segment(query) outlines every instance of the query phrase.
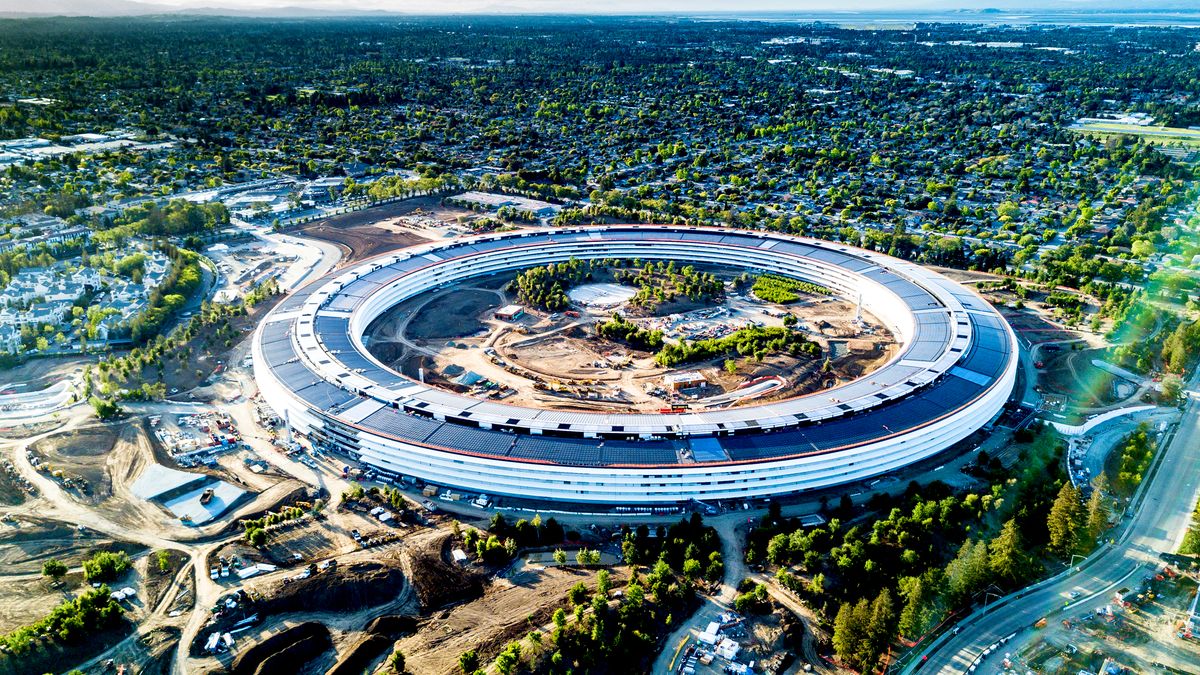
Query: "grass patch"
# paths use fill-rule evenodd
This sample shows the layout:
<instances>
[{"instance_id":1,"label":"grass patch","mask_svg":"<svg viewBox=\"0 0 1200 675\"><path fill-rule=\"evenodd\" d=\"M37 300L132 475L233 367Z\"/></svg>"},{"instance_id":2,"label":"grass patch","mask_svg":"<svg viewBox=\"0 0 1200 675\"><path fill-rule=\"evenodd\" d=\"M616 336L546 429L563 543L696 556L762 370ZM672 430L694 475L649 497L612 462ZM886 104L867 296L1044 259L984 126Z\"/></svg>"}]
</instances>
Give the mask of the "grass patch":
<instances>
[{"instance_id":1,"label":"grass patch","mask_svg":"<svg viewBox=\"0 0 1200 675\"><path fill-rule=\"evenodd\" d=\"M765 274L757 277L750 291L761 300L778 304L787 304L798 301L802 292L817 295L830 295L831 291L827 288L813 283L773 274Z\"/></svg>"},{"instance_id":2,"label":"grass patch","mask_svg":"<svg viewBox=\"0 0 1200 675\"><path fill-rule=\"evenodd\" d=\"M1092 134L1102 136L1121 135L1138 137L1152 143L1181 143L1200 146L1200 130L1160 126L1145 126L1112 122L1091 122L1086 124L1074 125L1069 128L1077 133Z\"/></svg>"}]
</instances>

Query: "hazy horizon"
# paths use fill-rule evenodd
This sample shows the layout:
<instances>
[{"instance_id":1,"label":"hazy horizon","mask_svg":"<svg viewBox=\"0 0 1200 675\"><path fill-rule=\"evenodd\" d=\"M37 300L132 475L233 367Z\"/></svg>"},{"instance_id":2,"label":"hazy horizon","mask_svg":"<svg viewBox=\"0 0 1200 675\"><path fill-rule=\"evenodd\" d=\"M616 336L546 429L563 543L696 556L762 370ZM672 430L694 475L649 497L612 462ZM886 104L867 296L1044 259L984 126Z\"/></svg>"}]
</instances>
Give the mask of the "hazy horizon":
<instances>
[{"instance_id":1,"label":"hazy horizon","mask_svg":"<svg viewBox=\"0 0 1200 675\"><path fill-rule=\"evenodd\" d=\"M873 13L978 13L988 10L1029 13L1187 11L1195 9L1192 3L1181 0L1047 0L1041 2L1026 0L871 0L856 3L848 9L846 4L821 0L755 0L750 3L735 3L728 0L613 0L601 6L576 0L467 0L453 4L423 0L359 0L351 4L335 0L45 0L32 8L27 0L0 0L0 14L35 16L69 15L74 16L127 16L164 13L196 13L242 15L325 15L373 13L420 15L503 14L567 14L572 15L721 14L844 14L848 16Z\"/></svg>"}]
</instances>

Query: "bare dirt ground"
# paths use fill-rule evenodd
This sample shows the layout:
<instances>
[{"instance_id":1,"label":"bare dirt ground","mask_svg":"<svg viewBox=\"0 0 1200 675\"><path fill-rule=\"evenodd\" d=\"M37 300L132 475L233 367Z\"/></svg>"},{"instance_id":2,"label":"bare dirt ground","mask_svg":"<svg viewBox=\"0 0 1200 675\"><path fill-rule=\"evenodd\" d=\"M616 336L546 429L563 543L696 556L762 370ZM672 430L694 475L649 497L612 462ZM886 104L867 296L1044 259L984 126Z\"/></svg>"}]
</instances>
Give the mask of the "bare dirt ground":
<instances>
[{"instance_id":1,"label":"bare dirt ground","mask_svg":"<svg viewBox=\"0 0 1200 675\"><path fill-rule=\"evenodd\" d=\"M64 490L74 500L95 508L100 515L125 527L145 532L154 532L180 541L193 540L214 532L248 514L266 510L287 499L304 484L294 479L275 479L268 488L251 496L218 521L199 527L187 527L159 504L142 499L132 493L131 486L147 468L156 463L171 467L176 465L152 439L140 419L127 422L98 423L46 437L34 445L34 449L54 468L62 469L68 477L82 475L88 480L90 492L72 488ZM237 473L230 471L192 471L206 473L247 486Z\"/></svg>"},{"instance_id":2,"label":"bare dirt ground","mask_svg":"<svg viewBox=\"0 0 1200 675\"><path fill-rule=\"evenodd\" d=\"M135 639L125 641L116 649L109 652L108 657L121 664L137 664L137 675L168 675L171 671L171 659L180 636L180 630L173 626L162 626L143 633ZM106 664L107 658L81 670L88 675L110 674L115 671Z\"/></svg>"},{"instance_id":3,"label":"bare dirt ground","mask_svg":"<svg viewBox=\"0 0 1200 675\"><path fill-rule=\"evenodd\" d=\"M413 299L396 306L368 329L371 353L411 378L419 378L422 368L425 382L478 397L504 397L512 404L546 408L594 411L650 412L670 406L728 393L753 380L765 377L781 377L780 388L733 404L759 404L812 393L861 377L889 360L897 348L891 335L869 314L863 318L876 328L867 333L852 322L857 307L841 299L813 296L785 308L734 298L722 304L724 314L704 319L690 314L678 318L644 317L633 320L687 339L700 339L717 330L753 324L781 326L785 313L798 317L809 338L819 344L832 365L829 373L819 371L824 359L798 358L783 354L770 355L761 361L733 356L737 366L732 373L725 369L728 356L677 366L674 371L700 371L709 386L677 400L661 389L668 370L656 365L652 354L591 335L590 324L608 319L608 311L580 311L578 316L529 310L514 322L493 318L493 309L514 299L501 289L508 279L500 276ZM460 379L468 371L502 387L482 388ZM485 352L494 348L500 361Z\"/></svg>"},{"instance_id":4,"label":"bare dirt ground","mask_svg":"<svg viewBox=\"0 0 1200 675\"><path fill-rule=\"evenodd\" d=\"M402 556L405 572L410 580L422 610L434 610L456 602L477 597L483 590L484 579L481 572L450 563L448 549L451 543L451 533L444 530L435 530L416 535L406 540Z\"/></svg>"},{"instance_id":5,"label":"bare dirt ground","mask_svg":"<svg viewBox=\"0 0 1200 675\"><path fill-rule=\"evenodd\" d=\"M9 506L16 506L22 504L30 495L18 482L18 475L16 475L15 470L10 471L6 466L0 469L0 505Z\"/></svg>"},{"instance_id":6,"label":"bare dirt ground","mask_svg":"<svg viewBox=\"0 0 1200 675\"><path fill-rule=\"evenodd\" d=\"M335 216L302 226L295 233L304 236L331 242L343 248L347 254L342 263L347 264L392 250L422 243L438 234L421 228L404 226L402 217L418 216L449 222L471 215L470 211L455 207L441 206L440 199L433 197L421 197L345 214Z\"/></svg>"},{"instance_id":7,"label":"bare dirt ground","mask_svg":"<svg viewBox=\"0 0 1200 675\"><path fill-rule=\"evenodd\" d=\"M89 588L80 568L83 559L100 550L122 550L136 557L144 552L144 548L126 543L116 542L90 531L81 532L68 524L26 516L16 516L13 521L0 525L0 592L0 634L30 623L31 617L42 617L53 607ZM61 560L70 570L57 585L41 576L41 565L50 558ZM121 585L136 584L143 575L135 569L118 580Z\"/></svg>"},{"instance_id":8,"label":"bare dirt ground","mask_svg":"<svg viewBox=\"0 0 1200 675\"><path fill-rule=\"evenodd\" d=\"M33 359L0 373L0 393L24 393L38 391L69 377L81 374L84 366L94 361L94 359L85 357L57 357L55 358L41 358Z\"/></svg>"},{"instance_id":9,"label":"bare dirt ground","mask_svg":"<svg viewBox=\"0 0 1200 675\"><path fill-rule=\"evenodd\" d=\"M526 567L506 578L498 578L489 585L482 597L433 615L422 623L417 633L401 640L399 646L406 656L409 670L416 675L446 675L458 672L458 656L474 648L484 663L489 662L506 644L549 622L554 609L564 605L567 591L580 580L593 589L595 585L595 571L570 568L550 567L544 568ZM624 571L616 568L613 572L615 585L623 583Z\"/></svg>"},{"instance_id":10,"label":"bare dirt ground","mask_svg":"<svg viewBox=\"0 0 1200 675\"><path fill-rule=\"evenodd\" d=\"M112 496L112 478L106 468L107 457L112 453L119 435L125 434L131 425L127 423L106 424L95 423L84 427L48 437L32 445L31 448L52 471L61 470L69 476L81 476L86 482L86 487L68 490L72 496L87 504L99 504Z\"/></svg>"},{"instance_id":11,"label":"bare dirt ground","mask_svg":"<svg viewBox=\"0 0 1200 675\"><path fill-rule=\"evenodd\" d=\"M408 323L407 333L413 340L433 340L466 337L487 329L487 325L479 320L481 315L499 307L504 298L499 293L477 289L466 289L461 291L448 293L436 297L423 307Z\"/></svg>"},{"instance_id":12,"label":"bare dirt ground","mask_svg":"<svg viewBox=\"0 0 1200 675\"><path fill-rule=\"evenodd\" d=\"M230 317L222 334L220 324L210 324L199 331L186 345L163 358L163 370L161 379L170 392L192 390L190 398L203 401L214 400L205 389L228 365L227 355L231 347L251 333L258 323L284 296L278 295L266 299L247 310L245 315ZM160 380L157 366L147 366L142 376L147 381Z\"/></svg>"},{"instance_id":13,"label":"bare dirt ground","mask_svg":"<svg viewBox=\"0 0 1200 675\"><path fill-rule=\"evenodd\" d=\"M65 563L72 569L78 567L83 559L96 550L124 550L134 555L145 549L137 545L117 542L91 530L79 530L74 525L27 514L16 515L10 522L0 523L0 582L6 577L40 575L42 565L45 560L55 558ZM0 586L8 586L8 583L0 583Z\"/></svg>"},{"instance_id":14,"label":"bare dirt ground","mask_svg":"<svg viewBox=\"0 0 1200 675\"><path fill-rule=\"evenodd\" d=\"M786 609L777 608L765 614L744 616L742 623L723 629L722 635L743 644L737 659L743 662L753 661L764 669L770 666L783 666L778 672L785 672L797 658L797 653L803 650L802 642L808 637L804 628L804 623ZM720 658L707 665L697 662L693 664L697 675L718 675L723 673L724 664Z\"/></svg>"},{"instance_id":15,"label":"bare dirt ground","mask_svg":"<svg viewBox=\"0 0 1200 675\"><path fill-rule=\"evenodd\" d=\"M151 608L157 607L163 602L172 598L167 598L168 593L176 589L175 581L178 574L188 561L187 555L182 551L171 549L166 551L166 567L159 566L158 552L153 552L136 563L143 578L147 605Z\"/></svg>"}]
</instances>

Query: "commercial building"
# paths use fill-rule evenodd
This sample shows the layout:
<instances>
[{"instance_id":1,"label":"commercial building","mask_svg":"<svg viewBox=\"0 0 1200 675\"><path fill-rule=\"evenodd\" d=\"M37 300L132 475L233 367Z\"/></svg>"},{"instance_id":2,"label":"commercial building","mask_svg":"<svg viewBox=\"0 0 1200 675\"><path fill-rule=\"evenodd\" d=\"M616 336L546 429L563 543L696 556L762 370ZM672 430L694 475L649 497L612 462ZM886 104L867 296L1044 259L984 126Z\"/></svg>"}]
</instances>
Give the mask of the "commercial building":
<instances>
[{"instance_id":1,"label":"commercial building","mask_svg":"<svg viewBox=\"0 0 1200 675\"><path fill-rule=\"evenodd\" d=\"M255 374L265 399L299 434L384 471L462 490L533 499L612 504L655 505L700 500L771 496L859 481L932 457L990 422L1000 413L1014 385L1017 367L1016 337L1001 316L975 293L921 266L837 243L759 232L668 226L613 226L510 232L435 243L383 255L315 281L278 305L258 327L253 346ZM435 287L572 259L640 258L713 265L779 274L817 283L846 298L861 298L862 307L885 324L901 344L894 357L868 376L819 393L756 406L647 414L604 414L527 408L460 395L406 378L375 360L362 345L366 326L396 304Z\"/></svg>"}]
</instances>

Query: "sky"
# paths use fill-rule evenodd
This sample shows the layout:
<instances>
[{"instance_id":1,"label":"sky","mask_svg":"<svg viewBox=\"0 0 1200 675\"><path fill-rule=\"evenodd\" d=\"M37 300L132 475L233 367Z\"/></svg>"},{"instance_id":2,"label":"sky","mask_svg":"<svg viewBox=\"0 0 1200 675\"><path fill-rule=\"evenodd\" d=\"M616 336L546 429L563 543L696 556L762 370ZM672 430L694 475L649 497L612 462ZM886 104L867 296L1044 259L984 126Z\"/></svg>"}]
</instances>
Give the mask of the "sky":
<instances>
[{"instance_id":1,"label":"sky","mask_svg":"<svg viewBox=\"0 0 1200 675\"><path fill-rule=\"evenodd\" d=\"M0 0L0 14L51 14L103 16L200 10L236 13L339 13L373 11L408 14L462 14L466 13L597 14L696 13L717 12L845 12L978 10L992 8L1015 10L1130 9L1137 10L1164 7L1185 8L1191 6L1189 0L766 0L571 0Z\"/></svg>"}]
</instances>

